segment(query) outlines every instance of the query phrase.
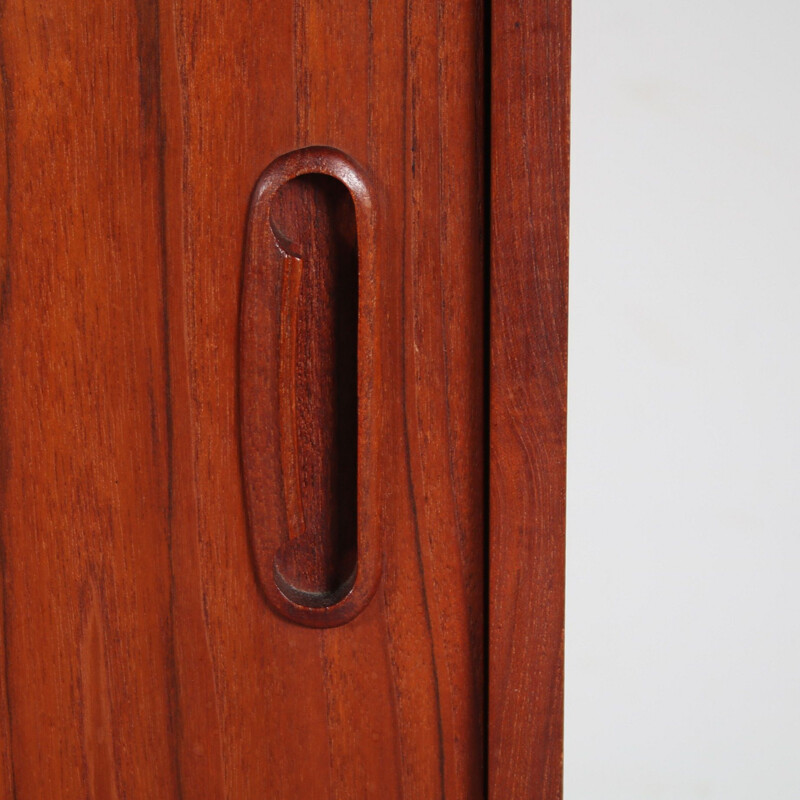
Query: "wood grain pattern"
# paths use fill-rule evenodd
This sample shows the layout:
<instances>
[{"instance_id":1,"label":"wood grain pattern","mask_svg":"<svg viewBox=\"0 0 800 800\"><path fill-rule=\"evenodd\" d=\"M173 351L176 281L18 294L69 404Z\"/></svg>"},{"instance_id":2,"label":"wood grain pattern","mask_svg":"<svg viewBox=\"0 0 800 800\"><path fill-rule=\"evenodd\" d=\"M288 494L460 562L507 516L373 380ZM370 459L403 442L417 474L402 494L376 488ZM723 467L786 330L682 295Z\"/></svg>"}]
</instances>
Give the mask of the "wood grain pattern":
<instances>
[{"instance_id":1,"label":"wood grain pattern","mask_svg":"<svg viewBox=\"0 0 800 800\"><path fill-rule=\"evenodd\" d=\"M496 0L492 3L491 156L490 375L489 706L488 774L490 800L555 800L562 795L564 567L568 217L570 0Z\"/></svg>"},{"instance_id":2,"label":"wood grain pattern","mask_svg":"<svg viewBox=\"0 0 800 800\"><path fill-rule=\"evenodd\" d=\"M87 798L478 798L484 795L483 346L483 185L482 2L470 1L416 3L406 0L225 0L76 0L66 3L4 0L0 25L3 112L0 328L0 519L3 638L0 703L0 795L25 800ZM385 218L379 232L382 322L379 450L387 479L378 486L385 569L377 595L361 616L342 628L310 631L283 620L266 605L253 575L242 494L237 387L238 311L248 197L261 171L280 153L310 145L334 146L352 155L371 175Z\"/></svg>"},{"instance_id":3,"label":"wood grain pattern","mask_svg":"<svg viewBox=\"0 0 800 800\"><path fill-rule=\"evenodd\" d=\"M377 590L383 558L377 488L381 480L382 462L378 459L381 373L379 315L379 286L375 242L379 218L364 171L343 153L332 148L308 147L279 156L261 175L252 196L248 218L242 293L239 370L242 462L249 533L260 584L273 608L299 624L328 628L346 623L362 612Z\"/></svg>"},{"instance_id":4,"label":"wood grain pattern","mask_svg":"<svg viewBox=\"0 0 800 800\"><path fill-rule=\"evenodd\" d=\"M40 5L6 2L2 7L3 155L4 216L0 410L2 461L0 492L5 673L3 794L13 798L161 796L178 793L171 677L173 654L170 638L170 465L164 281L161 131L152 19L132 4Z\"/></svg>"}]
</instances>

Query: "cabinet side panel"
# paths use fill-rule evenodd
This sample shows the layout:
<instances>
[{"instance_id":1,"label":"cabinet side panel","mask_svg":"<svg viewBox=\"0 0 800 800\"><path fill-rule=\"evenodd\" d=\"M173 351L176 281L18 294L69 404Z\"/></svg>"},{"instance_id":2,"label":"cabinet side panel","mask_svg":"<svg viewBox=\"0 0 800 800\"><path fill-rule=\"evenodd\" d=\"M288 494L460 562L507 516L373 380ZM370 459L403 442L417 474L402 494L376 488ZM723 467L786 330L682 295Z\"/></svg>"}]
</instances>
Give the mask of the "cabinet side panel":
<instances>
[{"instance_id":1,"label":"cabinet side panel","mask_svg":"<svg viewBox=\"0 0 800 800\"><path fill-rule=\"evenodd\" d=\"M489 509L489 716L488 751L490 800L553 800L562 796L564 565L568 217L570 0L493 0L491 26L490 398L489 405L490 474Z\"/></svg>"}]
</instances>

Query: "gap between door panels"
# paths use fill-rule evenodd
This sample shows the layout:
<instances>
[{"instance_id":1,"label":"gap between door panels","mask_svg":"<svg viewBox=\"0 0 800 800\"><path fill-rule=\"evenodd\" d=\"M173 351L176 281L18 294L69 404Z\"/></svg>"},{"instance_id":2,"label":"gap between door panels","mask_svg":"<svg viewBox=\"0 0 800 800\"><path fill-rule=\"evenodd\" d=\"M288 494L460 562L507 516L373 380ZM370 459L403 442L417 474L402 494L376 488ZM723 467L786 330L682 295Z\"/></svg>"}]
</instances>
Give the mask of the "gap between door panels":
<instances>
[{"instance_id":1,"label":"gap between door panels","mask_svg":"<svg viewBox=\"0 0 800 800\"><path fill-rule=\"evenodd\" d=\"M483 478L484 594L483 707L483 734L484 750L483 789L485 798L489 799L489 771L488 758L489 734L490 654L489 640L491 603L490 588L490 420L489 410L490 390L490 332L491 318L490 314L491 226L491 86L492 42L491 32L492 14L492 0L483 0L482 18L482 61L481 65L483 105L482 131L483 143L483 256L484 260L483 305L483 383L484 387L483 414L483 436L484 472Z\"/></svg>"}]
</instances>

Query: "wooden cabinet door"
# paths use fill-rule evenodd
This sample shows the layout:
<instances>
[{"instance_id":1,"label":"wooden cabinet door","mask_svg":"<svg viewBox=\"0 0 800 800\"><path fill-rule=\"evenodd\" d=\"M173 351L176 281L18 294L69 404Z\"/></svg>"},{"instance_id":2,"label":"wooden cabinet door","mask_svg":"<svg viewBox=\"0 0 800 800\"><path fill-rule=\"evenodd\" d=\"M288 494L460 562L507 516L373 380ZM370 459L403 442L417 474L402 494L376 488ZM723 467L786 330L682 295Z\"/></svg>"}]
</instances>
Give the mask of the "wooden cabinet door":
<instances>
[{"instance_id":1,"label":"wooden cabinet door","mask_svg":"<svg viewBox=\"0 0 800 800\"><path fill-rule=\"evenodd\" d=\"M563 637L563 507L569 2L357 0L76 0L64 3L8 0L0 7L4 213L0 217L0 546L2 632L0 682L0 798L306 798L314 799L559 798Z\"/></svg>"}]
</instances>

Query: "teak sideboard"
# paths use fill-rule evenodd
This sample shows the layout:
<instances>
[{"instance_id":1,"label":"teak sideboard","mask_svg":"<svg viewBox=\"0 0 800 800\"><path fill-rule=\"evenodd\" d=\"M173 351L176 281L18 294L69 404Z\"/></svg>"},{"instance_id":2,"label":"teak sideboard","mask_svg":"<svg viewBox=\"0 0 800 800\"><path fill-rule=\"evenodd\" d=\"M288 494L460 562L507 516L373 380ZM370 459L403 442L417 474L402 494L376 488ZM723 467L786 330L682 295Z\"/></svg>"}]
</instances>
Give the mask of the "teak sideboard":
<instances>
[{"instance_id":1,"label":"teak sideboard","mask_svg":"<svg viewBox=\"0 0 800 800\"><path fill-rule=\"evenodd\" d=\"M552 0L4 0L0 6L0 82L2 93L0 268L0 798L19 800L440 800L556 800L561 797L562 745L570 1Z\"/></svg>"}]
</instances>

